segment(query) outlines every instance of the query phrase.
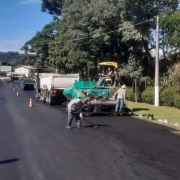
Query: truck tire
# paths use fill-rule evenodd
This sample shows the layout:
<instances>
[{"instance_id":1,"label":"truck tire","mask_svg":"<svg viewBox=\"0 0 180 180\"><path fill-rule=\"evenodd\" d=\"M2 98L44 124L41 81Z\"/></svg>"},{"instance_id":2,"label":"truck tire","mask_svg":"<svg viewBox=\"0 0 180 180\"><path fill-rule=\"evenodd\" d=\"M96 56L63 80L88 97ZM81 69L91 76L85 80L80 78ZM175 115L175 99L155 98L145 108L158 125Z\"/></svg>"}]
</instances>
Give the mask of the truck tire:
<instances>
[{"instance_id":1,"label":"truck tire","mask_svg":"<svg viewBox=\"0 0 180 180\"><path fill-rule=\"evenodd\" d=\"M39 98L41 102L42 100L42 94L40 94L40 98Z\"/></svg>"},{"instance_id":2,"label":"truck tire","mask_svg":"<svg viewBox=\"0 0 180 180\"><path fill-rule=\"evenodd\" d=\"M40 101L45 102L45 99L43 94L40 94Z\"/></svg>"},{"instance_id":3,"label":"truck tire","mask_svg":"<svg viewBox=\"0 0 180 180\"><path fill-rule=\"evenodd\" d=\"M49 96L47 94L45 102L48 104L49 102Z\"/></svg>"},{"instance_id":4,"label":"truck tire","mask_svg":"<svg viewBox=\"0 0 180 180\"><path fill-rule=\"evenodd\" d=\"M36 100L39 100L39 94L37 92L35 95Z\"/></svg>"},{"instance_id":5,"label":"truck tire","mask_svg":"<svg viewBox=\"0 0 180 180\"><path fill-rule=\"evenodd\" d=\"M50 105L53 105L53 101L51 96L48 96L47 100L48 99L47 103Z\"/></svg>"}]
</instances>

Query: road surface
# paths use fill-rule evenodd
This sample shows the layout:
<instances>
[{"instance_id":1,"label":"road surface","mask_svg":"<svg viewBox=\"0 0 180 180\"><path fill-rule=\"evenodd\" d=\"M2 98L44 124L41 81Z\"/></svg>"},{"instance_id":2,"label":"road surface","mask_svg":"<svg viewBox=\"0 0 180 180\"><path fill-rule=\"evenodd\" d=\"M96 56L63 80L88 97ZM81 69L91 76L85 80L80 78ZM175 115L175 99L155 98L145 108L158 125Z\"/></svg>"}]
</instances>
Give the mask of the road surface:
<instances>
[{"instance_id":1,"label":"road surface","mask_svg":"<svg viewBox=\"0 0 180 180\"><path fill-rule=\"evenodd\" d=\"M94 129L91 125L84 121L82 123L87 128L78 130L74 120L72 130L66 129L67 114L65 112L65 108L59 105L50 106L44 103L35 100L35 91L23 91L20 87L19 81L11 83L0 83L0 179L3 180L176 180L180 179L180 154L180 139L179 132L168 127L146 121L136 119L129 116L103 116L85 117L89 120L98 125L98 129ZM33 101L33 107L29 107L30 97Z\"/></svg>"}]
</instances>

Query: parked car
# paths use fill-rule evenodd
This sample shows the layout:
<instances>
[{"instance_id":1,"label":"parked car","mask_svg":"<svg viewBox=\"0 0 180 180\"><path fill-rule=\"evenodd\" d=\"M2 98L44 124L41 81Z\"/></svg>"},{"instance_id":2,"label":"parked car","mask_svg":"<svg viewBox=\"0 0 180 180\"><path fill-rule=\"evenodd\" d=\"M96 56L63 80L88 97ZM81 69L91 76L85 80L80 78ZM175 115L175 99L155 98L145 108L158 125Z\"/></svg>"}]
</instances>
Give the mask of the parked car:
<instances>
[{"instance_id":1,"label":"parked car","mask_svg":"<svg viewBox=\"0 0 180 180\"><path fill-rule=\"evenodd\" d=\"M34 85L35 83L33 79L31 79L25 78L27 79L22 79L21 82L21 88L24 90L34 90Z\"/></svg>"},{"instance_id":2,"label":"parked car","mask_svg":"<svg viewBox=\"0 0 180 180\"><path fill-rule=\"evenodd\" d=\"M0 76L0 82L5 82L5 80L6 78L2 76Z\"/></svg>"}]
</instances>

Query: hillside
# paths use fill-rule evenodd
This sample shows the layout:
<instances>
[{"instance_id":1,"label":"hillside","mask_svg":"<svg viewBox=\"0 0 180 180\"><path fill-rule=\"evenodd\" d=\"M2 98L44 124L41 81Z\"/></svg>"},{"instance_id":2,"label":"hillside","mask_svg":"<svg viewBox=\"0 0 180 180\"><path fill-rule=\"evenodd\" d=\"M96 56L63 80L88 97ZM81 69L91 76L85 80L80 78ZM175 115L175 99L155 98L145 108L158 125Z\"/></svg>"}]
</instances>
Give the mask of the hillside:
<instances>
[{"instance_id":1,"label":"hillside","mask_svg":"<svg viewBox=\"0 0 180 180\"><path fill-rule=\"evenodd\" d=\"M15 61L23 59L27 56L26 54L20 54L19 52L9 51L7 52L0 52L0 59L8 63L12 63L10 62ZM35 56L33 55L29 55L28 53L28 58L30 56Z\"/></svg>"}]
</instances>

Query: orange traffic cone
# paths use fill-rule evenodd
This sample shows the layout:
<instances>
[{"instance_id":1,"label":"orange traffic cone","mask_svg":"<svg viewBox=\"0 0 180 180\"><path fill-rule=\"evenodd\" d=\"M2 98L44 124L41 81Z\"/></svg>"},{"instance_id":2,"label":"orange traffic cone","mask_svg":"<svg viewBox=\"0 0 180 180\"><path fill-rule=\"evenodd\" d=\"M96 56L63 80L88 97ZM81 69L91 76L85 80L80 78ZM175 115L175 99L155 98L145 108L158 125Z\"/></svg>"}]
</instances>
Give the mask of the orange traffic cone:
<instances>
[{"instance_id":1,"label":"orange traffic cone","mask_svg":"<svg viewBox=\"0 0 180 180\"><path fill-rule=\"evenodd\" d=\"M30 97L29 107L33 107L32 99Z\"/></svg>"},{"instance_id":2,"label":"orange traffic cone","mask_svg":"<svg viewBox=\"0 0 180 180\"><path fill-rule=\"evenodd\" d=\"M18 90L17 92L17 96L19 96Z\"/></svg>"}]
</instances>

